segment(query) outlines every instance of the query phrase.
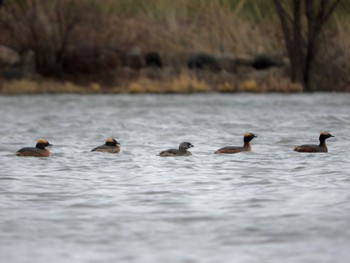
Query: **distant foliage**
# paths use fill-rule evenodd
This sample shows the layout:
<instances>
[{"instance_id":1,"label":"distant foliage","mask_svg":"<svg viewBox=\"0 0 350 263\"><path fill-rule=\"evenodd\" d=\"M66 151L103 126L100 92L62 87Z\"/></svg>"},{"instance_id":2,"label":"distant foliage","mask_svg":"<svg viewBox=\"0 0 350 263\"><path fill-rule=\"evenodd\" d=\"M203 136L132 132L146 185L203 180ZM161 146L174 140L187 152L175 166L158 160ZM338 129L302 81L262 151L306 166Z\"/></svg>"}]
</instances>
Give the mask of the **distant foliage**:
<instances>
[{"instance_id":1,"label":"distant foliage","mask_svg":"<svg viewBox=\"0 0 350 263\"><path fill-rule=\"evenodd\" d=\"M296 67L293 59L301 56L291 56L290 49L284 45L286 37L278 22L278 18L273 0L125 0L4 0L0 8L0 46L9 47L18 53L22 62L25 54L33 54L35 66L31 67L37 71L36 77L51 78L61 81L69 81L76 84L89 86L92 82L116 90L124 90L128 87L136 92L143 89L137 82L147 82L147 90L162 91L162 84L152 89L145 78L155 82L170 79L184 90L216 90L226 92L239 91L239 82L243 82L241 90L272 90L266 86L269 82L277 91L279 82L283 87L279 90L298 90L284 81ZM319 34L318 43L322 43L321 53L314 65L315 73L311 79L313 88L335 83L337 90L349 90L350 77L346 74L350 60L348 40L350 29L347 25L350 2L343 0L325 25L325 31ZM282 6L290 22L293 12L291 3L306 2L301 0L281 0ZM263 77L258 80L255 71L269 71L279 69L276 83L266 79L267 72L258 73ZM307 34L307 21L304 14L301 19L303 43ZM0 77L17 72L17 68L9 70L1 72ZM189 67L195 76L188 79L186 74ZM325 0L314 0L313 3L332 2ZM201 56L193 57L193 54L207 54L207 57ZM276 55L282 62L271 60ZM302 6L299 12L304 12L306 7ZM257 85L251 85L253 79ZM305 82L297 80L305 86Z\"/></svg>"}]
</instances>

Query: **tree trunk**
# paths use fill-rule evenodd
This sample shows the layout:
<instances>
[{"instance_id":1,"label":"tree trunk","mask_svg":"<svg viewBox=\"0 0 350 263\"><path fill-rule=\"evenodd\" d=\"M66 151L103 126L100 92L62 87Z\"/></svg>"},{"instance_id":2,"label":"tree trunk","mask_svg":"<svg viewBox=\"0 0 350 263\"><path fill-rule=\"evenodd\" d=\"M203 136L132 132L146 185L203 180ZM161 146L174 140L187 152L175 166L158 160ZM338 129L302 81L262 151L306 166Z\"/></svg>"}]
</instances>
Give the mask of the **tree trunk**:
<instances>
[{"instance_id":1,"label":"tree trunk","mask_svg":"<svg viewBox=\"0 0 350 263\"><path fill-rule=\"evenodd\" d=\"M319 42L319 37L323 26L329 18L341 0L320 0L318 6L315 5L314 0L290 0L284 1L291 4L292 16L290 16L282 4L283 0L273 0L277 13L279 17L284 37L286 47L291 65L291 81L300 83L303 85L305 93L314 91L311 81L313 72L313 67L318 51L320 47ZM307 22L307 28L303 29L301 20L305 15ZM302 13L302 1L304 2L304 10L305 14ZM307 32L305 38L303 32Z\"/></svg>"}]
</instances>

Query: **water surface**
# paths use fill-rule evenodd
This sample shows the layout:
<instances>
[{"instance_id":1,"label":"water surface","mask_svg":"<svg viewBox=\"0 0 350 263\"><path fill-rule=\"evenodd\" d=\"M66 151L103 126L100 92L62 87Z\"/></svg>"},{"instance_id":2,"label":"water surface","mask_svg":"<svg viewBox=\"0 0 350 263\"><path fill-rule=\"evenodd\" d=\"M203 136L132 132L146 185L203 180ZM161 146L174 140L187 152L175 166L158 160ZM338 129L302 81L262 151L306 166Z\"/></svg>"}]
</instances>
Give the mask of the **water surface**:
<instances>
[{"instance_id":1,"label":"water surface","mask_svg":"<svg viewBox=\"0 0 350 263\"><path fill-rule=\"evenodd\" d=\"M350 243L350 177L349 152L350 96L346 94L251 95L245 94L219 95L106 95L92 96L70 95L0 96L0 231L0 257L6 262L49 262L53 263L120 262L243 262L348 262L348 250ZM328 130L337 137L328 140L329 154L305 154L293 152L292 148L298 144L317 143L319 131ZM44 137L54 145L51 149L53 155L49 158L16 157L14 152L23 146L34 146L36 138ZM241 145L243 132L253 132L259 136L252 143L253 152L230 155L213 155L216 149L229 145ZM156 155L163 150L177 147L181 141L190 141L195 147L191 149L193 157L163 158ZM89 152L93 148L102 144L109 135L121 142L124 152L118 155Z\"/></svg>"}]
</instances>

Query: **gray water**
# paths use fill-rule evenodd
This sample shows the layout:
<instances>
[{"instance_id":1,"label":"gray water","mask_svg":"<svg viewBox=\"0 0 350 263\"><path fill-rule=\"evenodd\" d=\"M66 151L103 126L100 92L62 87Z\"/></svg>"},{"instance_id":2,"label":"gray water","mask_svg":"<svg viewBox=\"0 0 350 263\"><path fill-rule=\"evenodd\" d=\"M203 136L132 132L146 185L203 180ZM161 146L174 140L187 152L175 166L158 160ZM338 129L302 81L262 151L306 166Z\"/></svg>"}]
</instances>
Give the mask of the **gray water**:
<instances>
[{"instance_id":1,"label":"gray water","mask_svg":"<svg viewBox=\"0 0 350 263\"><path fill-rule=\"evenodd\" d=\"M0 97L0 254L1 262L73 263L100 262L222 262L319 262L349 262L350 232L350 171L349 156L350 94L251 95L245 94L215 95L165 95L159 96L101 95L95 96L55 95ZM327 130L337 137L328 140L329 154L305 154L292 151L293 147L299 144L318 142L319 131ZM16 157L14 152L23 146L35 146L35 140L42 137L54 145L50 150L54 154L49 158ZM243 132L253 132L259 136L252 141L253 152L230 155L213 155L216 149L229 145L241 145ZM191 157L164 158L157 156L160 151L177 147L181 141L190 141L194 146ZM102 144L108 136L115 137L123 146L123 153L119 155L90 152L92 148Z\"/></svg>"}]
</instances>

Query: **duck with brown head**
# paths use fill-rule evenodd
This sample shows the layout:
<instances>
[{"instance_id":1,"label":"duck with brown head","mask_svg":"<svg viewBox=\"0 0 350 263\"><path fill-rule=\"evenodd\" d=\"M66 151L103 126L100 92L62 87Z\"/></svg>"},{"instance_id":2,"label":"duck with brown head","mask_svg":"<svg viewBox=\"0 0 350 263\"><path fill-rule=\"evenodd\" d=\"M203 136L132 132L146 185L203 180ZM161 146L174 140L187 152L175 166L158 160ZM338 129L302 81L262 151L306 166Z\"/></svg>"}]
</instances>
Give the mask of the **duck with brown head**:
<instances>
[{"instance_id":1,"label":"duck with brown head","mask_svg":"<svg viewBox=\"0 0 350 263\"><path fill-rule=\"evenodd\" d=\"M38 139L35 147L28 147L22 148L16 152L16 155L19 156L41 157L48 157L51 155L50 151L45 148L48 146L52 146L47 140L43 139Z\"/></svg>"},{"instance_id":2,"label":"duck with brown head","mask_svg":"<svg viewBox=\"0 0 350 263\"><path fill-rule=\"evenodd\" d=\"M97 151L98 152L118 153L122 152L121 151L121 147L119 142L118 142L113 138L109 137L108 139L107 137L105 144L99 146L91 150L91 152Z\"/></svg>"},{"instance_id":3,"label":"duck with brown head","mask_svg":"<svg viewBox=\"0 0 350 263\"><path fill-rule=\"evenodd\" d=\"M244 143L242 147L238 146L228 146L221 148L216 151L215 150L215 154L230 154L247 151L252 151L250 143L253 138L258 137L252 133L245 133L243 139Z\"/></svg>"},{"instance_id":4,"label":"duck with brown head","mask_svg":"<svg viewBox=\"0 0 350 263\"><path fill-rule=\"evenodd\" d=\"M192 154L191 152L186 149L188 149L192 147L194 147L191 143L187 142L183 142L179 145L179 149L171 149L160 152L159 156L166 157L186 156L191 156Z\"/></svg>"},{"instance_id":5,"label":"duck with brown head","mask_svg":"<svg viewBox=\"0 0 350 263\"><path fill-rule=\"evenodd\" d=\"M301 152L315 153L320 152L327 153L328 151L328 149L325 140L331 137L336 137L327 132L321 132L319 138L319 145L315 145L309 144L301 145L294 148L294 151Z\"/></svg>"}]
</instances>

